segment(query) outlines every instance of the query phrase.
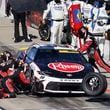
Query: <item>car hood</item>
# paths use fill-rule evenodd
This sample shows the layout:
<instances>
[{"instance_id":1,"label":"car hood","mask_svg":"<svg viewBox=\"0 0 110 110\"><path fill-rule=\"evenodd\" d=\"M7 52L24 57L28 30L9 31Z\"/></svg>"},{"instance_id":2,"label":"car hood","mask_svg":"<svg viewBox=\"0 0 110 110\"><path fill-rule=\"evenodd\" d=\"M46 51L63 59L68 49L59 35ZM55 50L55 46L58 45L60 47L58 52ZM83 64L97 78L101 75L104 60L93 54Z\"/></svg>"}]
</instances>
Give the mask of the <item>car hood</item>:
<instances>
[{"instance_id":1,"label":"car hood","mask_svg":"<svg viewBox=\"0 0 110 110\"><path fill-rule=\"evenodd\" d=\"M49 63L45 65L41 64L43 65L38 64L39 67L41 71L44 71L44 73L50 76L54 77L63 78L68 78L66 77L71 78L76 78L74 77L79 78L81 78L85 76L86 74L94 71L92 66L88 63L80 63L66 62L52 62L50 63Z\"/></svg>"}]
</instances>

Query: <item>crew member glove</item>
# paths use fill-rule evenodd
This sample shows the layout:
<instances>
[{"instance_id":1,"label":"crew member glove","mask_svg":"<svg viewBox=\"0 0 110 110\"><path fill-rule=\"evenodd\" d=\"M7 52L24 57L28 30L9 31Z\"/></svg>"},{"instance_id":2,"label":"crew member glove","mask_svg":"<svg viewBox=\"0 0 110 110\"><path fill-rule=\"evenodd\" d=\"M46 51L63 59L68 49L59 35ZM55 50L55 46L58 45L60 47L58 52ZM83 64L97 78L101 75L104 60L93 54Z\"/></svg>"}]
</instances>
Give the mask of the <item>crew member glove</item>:
<instances>
[{"instance_id":1,"label":"crew member glove","mask_svg":"<svg viewBox=\"0 0 110 110\"><path fill-rule=\"evenodd\" d=\"M9 10L6 10L6 15L9 17L11 14Z\"/></svg>"}]
</instances>

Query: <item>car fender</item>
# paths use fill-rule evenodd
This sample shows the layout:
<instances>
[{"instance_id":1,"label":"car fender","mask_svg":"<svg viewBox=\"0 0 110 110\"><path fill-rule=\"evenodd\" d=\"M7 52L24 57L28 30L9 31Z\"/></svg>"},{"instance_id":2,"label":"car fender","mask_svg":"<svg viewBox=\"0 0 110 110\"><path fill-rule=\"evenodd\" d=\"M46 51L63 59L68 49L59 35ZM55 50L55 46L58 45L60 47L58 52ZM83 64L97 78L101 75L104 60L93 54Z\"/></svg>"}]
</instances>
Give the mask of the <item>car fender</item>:
<instances>
[{"instance_id":1,"label":"car fender","mask_svg":"<svg viewBox=\"0 0 110 110\"><path fill-rule=\"evenodd\" d=\"M33 70L34 76L35 77L38 79L40 79L41 75L40 74L39 75L40 69L33 61L30 65L31 69Z\"/></svg>"}]
</instances>

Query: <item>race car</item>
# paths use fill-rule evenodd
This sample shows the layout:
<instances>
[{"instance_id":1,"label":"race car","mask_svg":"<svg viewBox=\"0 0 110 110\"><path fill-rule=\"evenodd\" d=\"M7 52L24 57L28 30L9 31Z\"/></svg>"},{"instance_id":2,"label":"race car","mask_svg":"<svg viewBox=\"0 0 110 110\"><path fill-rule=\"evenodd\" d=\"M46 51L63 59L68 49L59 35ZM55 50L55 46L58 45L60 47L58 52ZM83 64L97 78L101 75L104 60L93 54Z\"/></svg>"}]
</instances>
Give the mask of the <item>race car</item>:
<instances>
[{"instance_id":1,"label":"race car","mask_svg":"<svg viewBox=\"0 0 110 110\"><path fill-rule=\"evenodd\" d=\"M26 52L25 62L29 64L30 72L30 78L32 82L32 93L86 93L87 95L94 96L100 95L104 93L107 87L107 82L105 76L104 76L100 73L96 73L94 70L93 66L90 64L88 62L84 56L80 53L72 48L69 48L65 46L61 45L60 46L56 45L46 44L42 45L34 44L36 45L32 45Z\"/></svg>"}]
</instances>

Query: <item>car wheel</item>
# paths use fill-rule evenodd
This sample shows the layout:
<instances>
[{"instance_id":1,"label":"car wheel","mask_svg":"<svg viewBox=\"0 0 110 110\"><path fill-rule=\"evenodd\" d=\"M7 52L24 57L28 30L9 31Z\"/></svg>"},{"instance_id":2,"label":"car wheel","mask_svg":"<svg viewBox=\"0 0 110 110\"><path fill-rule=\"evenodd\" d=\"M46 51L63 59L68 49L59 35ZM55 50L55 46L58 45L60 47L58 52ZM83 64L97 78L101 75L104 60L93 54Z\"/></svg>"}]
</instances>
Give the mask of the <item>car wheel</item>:
<instances>
[{"instance_id":1,"label":"car wheel","mask_svg":"<svg viewBox=\"0 0 110 110\"><path fill-rule=\"evenodd\" d=\"M46 25L42 24L39 28L39 34L41 38L41 40L45 41L49 41L50 39L51 32L50 31L49 27Z\"/></svg>"},{"instance_id":2,"label":"car wheel","mask_svg":"<svg viewBox=\"0 0 110 110\"><path fill-rule=\"evenodd\" d=\"M36 84L34 80L33 81L31 84L31 92L34 96L36 93Z\"/></svg>"},{"instance_id":3,"label":"car wheel","mask_svg":"<svg viewBox=\"0 0 110 110\"><path fill-rule=\"evenodd\" d=\"M36 79L34 79L31 85L31 93L33 94L42 93L40 94L44 93L43 90L43 86L42 82L37 82Z\"/></svg>"},{"instance_id":4,"label":"car wheel","mask_svg":"<svg viewBox=\"0 0 110 110\"><path fill-rule=\"evenodd\" d=\"M103 74L97 73L89 73L91 74L87 74L84 78L82 84L83 89L87 95L93 96L97 96L103 94L107 88L107 81L105 77L106 76L101 75Z\"/></svg>"}]
</instances>

